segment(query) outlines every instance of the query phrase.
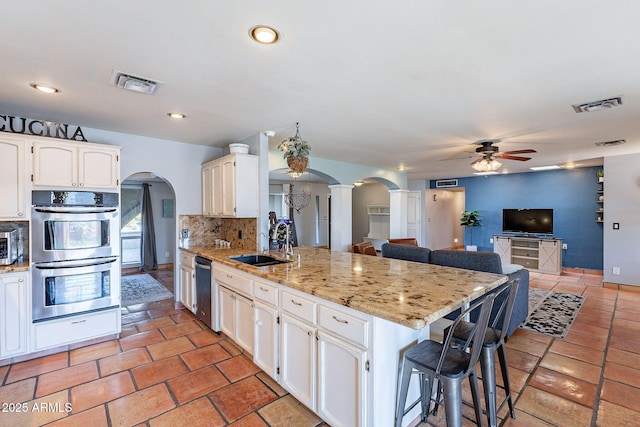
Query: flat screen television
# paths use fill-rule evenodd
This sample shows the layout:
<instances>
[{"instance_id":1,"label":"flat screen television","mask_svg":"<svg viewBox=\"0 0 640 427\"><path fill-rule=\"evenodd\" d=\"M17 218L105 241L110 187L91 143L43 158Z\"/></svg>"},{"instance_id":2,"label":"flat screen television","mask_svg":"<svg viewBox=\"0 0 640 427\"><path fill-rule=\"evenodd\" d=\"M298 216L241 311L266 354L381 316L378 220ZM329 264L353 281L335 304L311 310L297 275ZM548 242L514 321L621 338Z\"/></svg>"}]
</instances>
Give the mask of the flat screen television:
<instances>
[{"instance_id":1,"label":"flat screen television","mask_svg":"<svg viewBox=\"0 0 640 427\"><path fill-rule=\"evenodd\" d=\"M553 209L503 209L503 233L510 233L543 234L553 234Z\"/></svg>"}]
</instances>

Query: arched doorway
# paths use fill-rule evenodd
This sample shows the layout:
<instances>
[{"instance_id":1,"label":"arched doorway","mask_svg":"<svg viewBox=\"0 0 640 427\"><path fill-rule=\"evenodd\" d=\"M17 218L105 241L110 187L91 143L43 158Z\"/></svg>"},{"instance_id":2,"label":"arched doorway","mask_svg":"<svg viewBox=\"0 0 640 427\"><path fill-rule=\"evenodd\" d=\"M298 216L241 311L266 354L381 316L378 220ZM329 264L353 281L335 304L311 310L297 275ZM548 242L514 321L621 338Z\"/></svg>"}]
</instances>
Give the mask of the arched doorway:
<instances>
[{"instance_id":1,"label":"arched doorway","mask_svg":"<svg viewBox=\"0 0 640 427\"><path fill-rule=\"evenodd\" d=\"M121 184L121 246L122 276L139 272L141 267L141 252L142 232L141 225L143 184L148 184L151 201L157 268L158 273L153 275L158 281L174 294L175 282L173 271L173 262L175 258L176 238L175 203L175 193L172 185L162 177L152 172L138 172L128 176Z\"/></svg>"}]
</instances>

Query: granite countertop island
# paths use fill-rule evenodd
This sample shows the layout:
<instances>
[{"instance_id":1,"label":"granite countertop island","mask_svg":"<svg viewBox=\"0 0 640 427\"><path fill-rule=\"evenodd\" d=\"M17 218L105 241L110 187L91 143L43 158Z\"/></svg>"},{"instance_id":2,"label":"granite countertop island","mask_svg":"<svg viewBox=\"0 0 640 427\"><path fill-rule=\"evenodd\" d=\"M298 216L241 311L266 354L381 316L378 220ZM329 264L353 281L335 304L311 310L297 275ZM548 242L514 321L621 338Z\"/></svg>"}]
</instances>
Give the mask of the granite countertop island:
<instances>
[{"instance_id":1,"label":"granite countertop island","mask_svg":"<svg viewBox=\"0 0 640 427\"><path fill-rule=\"evenodd\" d=\"M245 249L224 249L193 246L181 249L251 274L362 312L415 329L421 329L467 303L507 281L507 276L468 270L330 250L322 248L298 247L293 251L300 256L300 260L269 266L257 267L232 260L230 256L256 253ZM274 257L283 256L278 252L270 252Z\"/></svg>"}]
</instances>

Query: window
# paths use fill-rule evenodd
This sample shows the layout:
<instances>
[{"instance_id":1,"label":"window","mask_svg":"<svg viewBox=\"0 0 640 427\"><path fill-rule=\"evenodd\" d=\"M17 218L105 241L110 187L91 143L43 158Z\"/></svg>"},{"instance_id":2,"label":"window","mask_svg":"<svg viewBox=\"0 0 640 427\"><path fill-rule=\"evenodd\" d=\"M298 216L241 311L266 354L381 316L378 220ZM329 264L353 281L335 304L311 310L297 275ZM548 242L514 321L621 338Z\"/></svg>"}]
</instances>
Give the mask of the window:
<instances>
[{"instance_id":1,"label":"window","mask_svg":"<svg viewBox=\"0 0 640 427\"><path fill-rule=\"evenodd\" d=\"M141 224L142 196L142 186L123 186L121 189L121 257L122 265L130 267L141 265L141 239L142 235Z\"/></svg>"}]
</instances>

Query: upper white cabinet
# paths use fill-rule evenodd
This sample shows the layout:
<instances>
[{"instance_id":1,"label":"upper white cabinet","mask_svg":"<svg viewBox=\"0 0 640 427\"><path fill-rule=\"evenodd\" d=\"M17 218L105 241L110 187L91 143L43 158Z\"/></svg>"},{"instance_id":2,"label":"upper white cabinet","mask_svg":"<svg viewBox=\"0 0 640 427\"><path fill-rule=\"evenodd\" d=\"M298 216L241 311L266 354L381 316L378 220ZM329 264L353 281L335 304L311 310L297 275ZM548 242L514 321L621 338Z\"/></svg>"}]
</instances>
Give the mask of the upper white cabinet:
<instances>
[{"instance_id":1,"label":"upper white cabinet","mask_svg":"<svg viewBox=\"0 0 640 427\"><path fill-rule=\"evenodd\" d=\"M259 216L258 207L258 156L246 154L233 153L218 159L213 160L202 165L202 189L203 215L221 217L255 217Z\"/></svg>"},{"instance_id":2,"label":"upper white cabinet","mask_svg":"<svg viewBox=\"0 0 640 427\"><path fill-rule=\"evenodd\" d=\"M18 219L23 220L28 219L30 211L27 207L27 201L29 193L27 177L28 177L27 169L26 155L29 145L28 141L22 138L10 137L1 136L0 139L0 157L3 161L3 165L0 168L0 187L2 195L0 198L0 218L5 219Z\"/></svg>"},{"instance_id":3,"label":"upper white cabinet","mask_svg":"<svg viewBox=\"0 0 640 427\"><path fill-rule=\"evenodd\" d=\"M55 140L34 140L32 149L33 155L33 187L80 189L117 189L119 185L120 163L119 159L121 147L99 144L62 142Z\"/></svg>"}]
</instances>

